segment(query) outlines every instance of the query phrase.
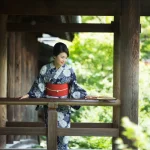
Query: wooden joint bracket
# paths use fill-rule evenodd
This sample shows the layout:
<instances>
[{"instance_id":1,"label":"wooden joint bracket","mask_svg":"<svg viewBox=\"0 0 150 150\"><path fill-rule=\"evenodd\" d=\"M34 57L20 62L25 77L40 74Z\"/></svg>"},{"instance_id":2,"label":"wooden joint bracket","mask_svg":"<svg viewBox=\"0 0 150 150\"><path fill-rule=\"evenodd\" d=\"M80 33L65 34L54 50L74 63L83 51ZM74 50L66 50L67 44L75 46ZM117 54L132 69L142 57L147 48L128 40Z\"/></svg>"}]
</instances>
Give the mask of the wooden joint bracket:
<instances>
[{"instance_id":1,"label":"wooden joint bracket","mask_svg":"<svg viewBox=\"0 0 150 150\"><path fill-rule=\"evenodd\" d=\"M56 102L50 102L52 103L48 103L48 109L50 110L58 108L58 103Z\"/></svg>"}]
</instances>

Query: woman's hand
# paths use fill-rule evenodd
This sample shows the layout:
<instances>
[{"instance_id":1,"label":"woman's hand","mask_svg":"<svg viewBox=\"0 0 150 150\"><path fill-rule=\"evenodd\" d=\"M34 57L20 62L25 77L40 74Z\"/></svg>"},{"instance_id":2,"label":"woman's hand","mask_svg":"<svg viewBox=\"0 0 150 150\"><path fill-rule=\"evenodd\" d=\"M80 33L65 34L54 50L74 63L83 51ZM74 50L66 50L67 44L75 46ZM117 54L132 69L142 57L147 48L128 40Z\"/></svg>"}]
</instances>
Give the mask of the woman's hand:
<instances>
[{"instance_id":1,"label":"woman's hand","mask_svg":"<svg viewBox=\"0 0 150 150\"><path fill-rule=\"evenodd\" d=\"M92 96L88 95L84 98L87 99L97 99L99 97L95 96Z\"/></svg>"},{"instance_id":2,"label":"woman's hand","mask_svg":"<svg viewBox=\"0 0 150 150\"><path fill-rule=\"evenodd\" d=\"M20 98L20 100L23 99L29 98L29 94L27 94L23 96Z\"/></svg>"}]
</instances>

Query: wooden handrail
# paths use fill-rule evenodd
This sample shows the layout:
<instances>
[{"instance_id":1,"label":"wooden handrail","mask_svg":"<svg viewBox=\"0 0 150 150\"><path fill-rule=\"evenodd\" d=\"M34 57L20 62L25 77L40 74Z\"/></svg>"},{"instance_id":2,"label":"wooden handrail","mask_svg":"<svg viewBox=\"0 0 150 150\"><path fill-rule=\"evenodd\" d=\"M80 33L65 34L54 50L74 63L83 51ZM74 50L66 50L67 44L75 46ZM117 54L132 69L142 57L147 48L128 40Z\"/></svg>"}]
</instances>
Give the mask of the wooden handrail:
<instances>
[{"instance_id":1,"label":"wooden handrail","mask_svg":"<svg viewBox=\"0 0 150 150\"><path fill-rule=\"evenodd\" d=\"M120 105L120 100L112 98L108 98L94 99L63 99L47 98L31 98L19 100L18 98L0 98L0 105L47 105L49 103L57 103L57 105L67 105L78 106L76 105L85 106L115 106Z\"/></svg>"},{"instance_id":2,"label":"wooden handrail","mask_svg":"<svg viewBox=\"0 0 150 150\"><path fill-rule=\"evenodd\" d=\"M42 125L44 124L36 123L30 123L31 126L23 127L24 123L19 124L13 123L9 123L9 128L7 122L6 127L0 127L0 135L47 135L48 141L47 146L48 150L56 150L57 148L57 136L101 136L114 137L118 137L119 135L119 129L117 128L113 128L113 126L110 122L110 124L106 124L100 125L102 123L96 124L92 123L88 125L84 123L78 124L80 123L76 124L70 128L57 128L57 113L56 109L58 105L85 106L119 106L120 104L120 100L114 98L102 97L103 98L95 99L65 99L45 98L31 98L19 100L19 98L0 98L0 105L48 105L48 126L47 128Z\"/></svg>"}]
</instances>

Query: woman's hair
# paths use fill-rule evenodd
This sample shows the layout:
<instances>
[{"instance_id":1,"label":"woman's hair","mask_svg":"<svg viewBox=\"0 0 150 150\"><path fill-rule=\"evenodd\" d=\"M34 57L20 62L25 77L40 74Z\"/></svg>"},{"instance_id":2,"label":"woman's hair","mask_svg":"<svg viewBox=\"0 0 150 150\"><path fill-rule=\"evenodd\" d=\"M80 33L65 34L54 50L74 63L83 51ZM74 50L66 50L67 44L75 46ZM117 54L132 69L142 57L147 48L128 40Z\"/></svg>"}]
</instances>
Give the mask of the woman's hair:
<instances>
[{"instance_id":1,"label":"woman's hair","mask_svg":"<svg viewBox=\"0 0 150 150\"><path fill-rule=\"evenodd\" d=\"M57 56L61 53L63 52L67 54L68 58L69 56L69 51L67 47L64 43L59 42L55 44L53 48L53 56Z\"/></svg>"}]
</instances>

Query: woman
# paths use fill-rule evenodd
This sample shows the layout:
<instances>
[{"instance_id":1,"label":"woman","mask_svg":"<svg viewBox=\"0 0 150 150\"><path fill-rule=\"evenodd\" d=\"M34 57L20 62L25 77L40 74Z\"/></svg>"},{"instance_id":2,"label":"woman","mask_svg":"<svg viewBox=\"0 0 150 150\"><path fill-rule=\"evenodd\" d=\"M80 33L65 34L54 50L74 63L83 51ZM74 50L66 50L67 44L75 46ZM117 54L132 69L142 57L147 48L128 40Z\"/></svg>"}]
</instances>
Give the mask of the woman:
<instances>
[{"instance_id":1,"label":"woman","mask_svg":"<svg viewBox=\"0 0 150 150\"><path fill-rule=\"evenodd\" d=\"M24 95L21 99L28 98L40 98L44 97L49 98L73 98L77 99L81 98L85 98L87 94L85 90L78 86L76 79L76 76L72 68L66 65L66 61L69 56L69 52L67 46L63 43L58 42L60 43L56 43L53 49L53 53L54 61L49 64L45 65L41 68L39 76L37 78L33 84L28 94ZM57 111L58 118L57 120L57 124L58 128L69 128L70 126L70 120L71 110L70 106L58 106ZM67 150L68 145L68 141L67 137L63 136L57 138L57 144L58 150ZM45 121L47 125L47 110L46 112L46 116ZM80 106L75 106L74 109L79 109Z\"/></svg>"}]
</instances>

